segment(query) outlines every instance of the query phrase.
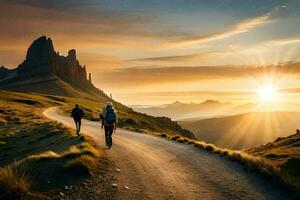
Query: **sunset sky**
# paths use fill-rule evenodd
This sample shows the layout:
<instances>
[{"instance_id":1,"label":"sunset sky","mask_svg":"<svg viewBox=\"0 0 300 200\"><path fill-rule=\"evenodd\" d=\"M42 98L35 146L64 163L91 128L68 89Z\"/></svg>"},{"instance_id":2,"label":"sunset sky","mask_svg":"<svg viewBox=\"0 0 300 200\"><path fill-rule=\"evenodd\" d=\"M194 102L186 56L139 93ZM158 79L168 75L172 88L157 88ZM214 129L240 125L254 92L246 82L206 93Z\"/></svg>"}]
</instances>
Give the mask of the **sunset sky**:
<instances>
[{"instance_id":1,"label":"sunset sky","mask_svg":"<svg viewBox=\"0 0 300 200\"><path fill-rule=\"evenodd\" d=\"M25 57L27 49L33 40L43 35L53 38L55 49L65 56L69 49L76 48L79 61L87 66L88 71L92 72L94 84L108 93L112 93L114 98L128 105L144 105L168 103L177 100L199 102L209 98L224 101L255 101L258 90L266 85L271 85L289 100L293 101L299 100L300 84L300 0L294 0L154 0L150 1L132 0L80 0L76 1L68 0L63 1L55 0L50 1L40 0L0 0L0 65L10 68L15 68Z\"/></svg>"}]
</instances>

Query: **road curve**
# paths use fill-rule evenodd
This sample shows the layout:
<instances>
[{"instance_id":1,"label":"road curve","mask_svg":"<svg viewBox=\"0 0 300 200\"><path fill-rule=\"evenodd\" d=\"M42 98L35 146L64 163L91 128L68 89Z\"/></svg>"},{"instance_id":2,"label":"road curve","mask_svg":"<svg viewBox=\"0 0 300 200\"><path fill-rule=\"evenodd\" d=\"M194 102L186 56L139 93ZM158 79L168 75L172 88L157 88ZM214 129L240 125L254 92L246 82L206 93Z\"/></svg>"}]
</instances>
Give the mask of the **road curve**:
<instances>
[{"instance_id":1,"label":"road curve","mask_svg":"<svg viewBox=\"0 0 300 200\"><path fill-rule=\"evenodd\" d=\"M94 122L83 119L82 126L82 131L90 136L105 150L107 154L121 170L117 182L120 187L128 186L131 190L124 190L120 188L117 193L117 199L139 200L143 199L168 200L166 199L198 200L241 199L266 200L279 199L291 199L286 192L282 191L278 188L274 188L272 184L255 174L244 171L242 166L238 164L220 157L217 155L193 147L193 146L178 143L150 135L131 132L120 129L113 136L113 146L111 150L106 149L104 143L104 137L99 122ZM62 115L57 107L46 109L43 114L48 118L63 123L66 127L74 128L73 120L69 117Z\"/></svg>"}]
</instances>

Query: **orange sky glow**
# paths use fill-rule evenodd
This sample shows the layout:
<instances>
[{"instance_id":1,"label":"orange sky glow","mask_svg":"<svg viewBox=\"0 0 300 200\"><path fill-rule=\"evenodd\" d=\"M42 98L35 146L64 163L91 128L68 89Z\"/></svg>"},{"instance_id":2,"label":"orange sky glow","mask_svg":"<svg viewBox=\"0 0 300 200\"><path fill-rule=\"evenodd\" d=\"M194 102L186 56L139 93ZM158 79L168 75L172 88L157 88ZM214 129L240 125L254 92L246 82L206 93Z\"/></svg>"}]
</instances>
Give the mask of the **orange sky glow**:
<instances>
[{"instance_id":1,"label":"orange sky glow","mask_svg":"<svg viewBox=\"0 0 300 200\"><path fill-rule=\"evenodd\" d=\"M37 1L5 1L0 8L0 27L5 27L0 29L0 65L10 68L15 68L25 57L27 49L33 40L42 35L46 35L52 39L56 50L65 55L69 49L76 48L79 61L87 66L87 70L93 74L93 80L94 84L108 94L112 94L114 98L128 105L148 105L168 103L178 100L188 102L199 102L209 99L216 99L221 101L244 102L260 101L259 91L268 84L276 89L278 100L296 103L299 99L300 85L299 77L300 71L300 26L299 1L272 1L268 3L247 0L243 3L232 5L221 3L215 6L207 1L200 1L192 5L188 3L184 5L179 1L173 1L172 5L158 1L151 6L136 2L124 1L118 3L108 2L87 1L69 2L52 4L48 2L35 0Z\"/></svg>"}]
</instances>

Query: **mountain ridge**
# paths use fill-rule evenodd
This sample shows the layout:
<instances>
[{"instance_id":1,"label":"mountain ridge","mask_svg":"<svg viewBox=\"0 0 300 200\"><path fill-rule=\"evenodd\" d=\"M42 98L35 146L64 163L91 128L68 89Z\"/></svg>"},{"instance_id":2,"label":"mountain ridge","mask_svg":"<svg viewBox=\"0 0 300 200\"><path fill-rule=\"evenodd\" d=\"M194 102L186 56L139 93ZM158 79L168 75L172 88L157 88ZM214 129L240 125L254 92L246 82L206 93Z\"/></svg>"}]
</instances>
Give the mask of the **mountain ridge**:
<instances>
[{"instance_id":1,"label":"mountain ridge","mask_svg":"<svg viewBox=\"0 0 300 200\"><path fill-rule=\"evenodd\" d=\"M174 120L182 120L194 118L208 118L220 115L225 115L229 113L237 113L241 112L235 109L236 105L231 102L221 102L217 100L209 99L199 103L185 103L178 101L169 104L165 104L161 106L154 106L145 108L141 107L135 107L134 110L151 115L159 117L164 116L171 118ZM247 112L249 108L248 107Z\"/></svg>"}]
</instances>

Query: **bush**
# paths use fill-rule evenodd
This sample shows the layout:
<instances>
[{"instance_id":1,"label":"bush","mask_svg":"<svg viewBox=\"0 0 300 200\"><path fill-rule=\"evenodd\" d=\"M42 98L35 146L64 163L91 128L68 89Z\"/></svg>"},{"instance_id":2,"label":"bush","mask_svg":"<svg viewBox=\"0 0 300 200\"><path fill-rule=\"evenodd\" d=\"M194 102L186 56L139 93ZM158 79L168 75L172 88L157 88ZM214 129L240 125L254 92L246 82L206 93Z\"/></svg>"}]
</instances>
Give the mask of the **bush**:
<instances>
[{"instance_id":1,"label":"bush","mask_svg":"<svg viewBox=\"0 0 300 200\"><path fill-rule=\"evenodd\" d=\"M215 148L214 146L209 144L210 145L205 146L205 150L211 151L215 150ZM215 152L216 152L217 151L215 151Z\"/></svg>"},{"instance_id":2,"label":"bush","mask_svg":"<svg viewBox=\"0 0 300 200\"><path fill-rule=\"evenodd\" d=\"M188 142L188 139L180 137L180 139L179 137L176 141L180 143L184 143Z\"/></svg>"},{"instance_id":3,"label":"bush","mask_svg":"<svg viewBox=\"0 0 300 200\"><path fill-rule=\"evenodd\" d=\"M195 144L195 141L193 140L188 140L188 143L186 144Z\"/></svg>"},{"instance_id":4,"label":"bush","mask_svg":"<svg viewBox=\"0 0 300 200\"><path fill-rule=\"evenodd\" d=\"M180 136L179 135L175 135L171 137L172 140L176 140L180 138Z\"/></svg>"},{"instance_id":5,"label":"bush","mask_svg":"<svg viewBox=\"0 0 300 200\"><path fill-rule=\"evenodd\" d=\"M136 124L136 121L135 120L131 118L128 118L124 121L128 124Z\"/></svg>"},{"instance_id":6,"label":"bush","mask_svg":"<svg viewBox=\"0 0 300 200\"><path fill-rule=\"evenodd\" d=\"M168 135L165 133L160 134L161 137L166 138Z\"/></svg>"}]
</instances>

